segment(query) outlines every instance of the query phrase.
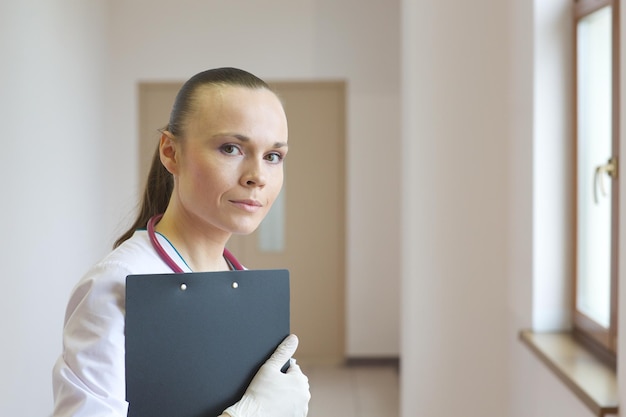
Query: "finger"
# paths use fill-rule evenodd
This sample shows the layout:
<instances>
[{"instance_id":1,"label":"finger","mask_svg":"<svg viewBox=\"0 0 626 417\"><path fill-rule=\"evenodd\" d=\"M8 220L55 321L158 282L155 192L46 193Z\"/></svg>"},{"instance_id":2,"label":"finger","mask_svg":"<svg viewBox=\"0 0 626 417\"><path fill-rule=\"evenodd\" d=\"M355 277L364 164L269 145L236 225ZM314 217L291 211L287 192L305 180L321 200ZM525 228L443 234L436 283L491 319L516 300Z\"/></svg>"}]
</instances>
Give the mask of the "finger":
<instances>
[{"instance_id":1,"label":"finger","mask_svg":"<svg viewBox=\"0 0 626 417\"><path fill-rule=\"evenodd\" d=\"M267 360L266 364L280 369L292 357L296 350L298 346L298 337L292 334L286 337L276 349L270 358Z\"/></svg>"}]
</instances>

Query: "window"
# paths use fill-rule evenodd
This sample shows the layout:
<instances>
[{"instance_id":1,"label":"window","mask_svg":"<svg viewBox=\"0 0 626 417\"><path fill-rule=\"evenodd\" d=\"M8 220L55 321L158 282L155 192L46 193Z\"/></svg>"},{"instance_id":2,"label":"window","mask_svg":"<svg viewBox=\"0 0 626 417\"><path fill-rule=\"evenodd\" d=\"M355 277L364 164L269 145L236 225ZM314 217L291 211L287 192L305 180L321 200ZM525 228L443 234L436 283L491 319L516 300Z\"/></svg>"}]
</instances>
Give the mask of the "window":
<instances>
[{"instance_id":1,"label":"window","mask_svg":"<svg viewBox=\"0 0 626 417\"><path fill-rule=\"evenodd\" d=\"M618 197L617 166L618 144L618 98L619 84L618 55L619 25L618 0L575 0L575 32L576 126L576 266L574 306L574 334L580 340L611 363L615 364L617 333L617 315Z\"/></svg>"}]
</instances>

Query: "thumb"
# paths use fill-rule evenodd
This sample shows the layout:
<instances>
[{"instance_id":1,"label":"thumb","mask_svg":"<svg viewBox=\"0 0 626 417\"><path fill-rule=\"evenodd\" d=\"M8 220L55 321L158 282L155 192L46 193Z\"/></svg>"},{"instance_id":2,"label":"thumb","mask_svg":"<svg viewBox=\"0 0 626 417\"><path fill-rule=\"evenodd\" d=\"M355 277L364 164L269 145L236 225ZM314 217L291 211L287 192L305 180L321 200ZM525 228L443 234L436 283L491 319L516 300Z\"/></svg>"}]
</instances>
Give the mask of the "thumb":
<instances>
[{"instance_id":1,"label":"thumb","mask_svg":"<svg viewBox=\"0 0 626 417\"><path fill-rule=\"evenodd\" d=\"M292 357L296 350L299 342L297 336L293 334L291 334L284 339L271 356L266 362L266 364L274 367L280 369Z\"/></svg>"}]
</instances>

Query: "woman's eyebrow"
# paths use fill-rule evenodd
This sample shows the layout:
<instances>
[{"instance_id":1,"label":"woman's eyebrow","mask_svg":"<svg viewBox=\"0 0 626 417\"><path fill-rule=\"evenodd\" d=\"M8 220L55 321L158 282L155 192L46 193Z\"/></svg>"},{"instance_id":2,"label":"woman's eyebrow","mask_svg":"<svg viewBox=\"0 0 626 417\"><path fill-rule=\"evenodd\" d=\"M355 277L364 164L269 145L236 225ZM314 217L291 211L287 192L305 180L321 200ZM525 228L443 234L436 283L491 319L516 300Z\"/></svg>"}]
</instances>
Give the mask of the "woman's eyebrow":
<instances>
[{"instance_id":1,"label":"woman's eyebrow","mask_svg":"<svg viewBox=\"0 0 626 417\"><path fill-rule=\"evenodd\" d=\"M217 133L212 136L212 138L218 138L227 136L228 137L232 137L237 139L240 141L245 142L249 142L250 138L244 135L238 134L237 133L221 132L222 133Z\"/></svg>"},{"instance_id":2,"label":"woman's eyebrow","mask_svg":"<svg viewBox=\"0 0 626 417\"><path fill-rule=\"evenodd\" d=\"M247 136L241 134L229 133L218 133L212 136L214 138L227 136L232 137L240 141L245 143L250 142L250 138ZM274 143L273 148L281 148L286 147L288 146L287 142L283 142L279 141Z\"/></svg>"}]
</instances>

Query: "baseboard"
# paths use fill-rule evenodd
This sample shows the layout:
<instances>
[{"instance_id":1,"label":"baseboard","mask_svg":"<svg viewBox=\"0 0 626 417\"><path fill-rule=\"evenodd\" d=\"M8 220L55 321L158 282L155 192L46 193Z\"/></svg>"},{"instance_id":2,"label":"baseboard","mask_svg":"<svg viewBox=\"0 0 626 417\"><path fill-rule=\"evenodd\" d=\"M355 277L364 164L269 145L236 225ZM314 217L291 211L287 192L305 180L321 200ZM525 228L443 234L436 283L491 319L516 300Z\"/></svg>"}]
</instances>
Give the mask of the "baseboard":
<instances>
[{"instance_id":1,"label":"baseboard","mask_svg":"<svg viewBox=\"0 0 626 417\"><path fill-rule=\"evenodd\" d=\"M399 357L348 357L345 361L345 366L382 366L393 367L399 371L400 367L400 361Z\"/></svg>"}]
</instances>

